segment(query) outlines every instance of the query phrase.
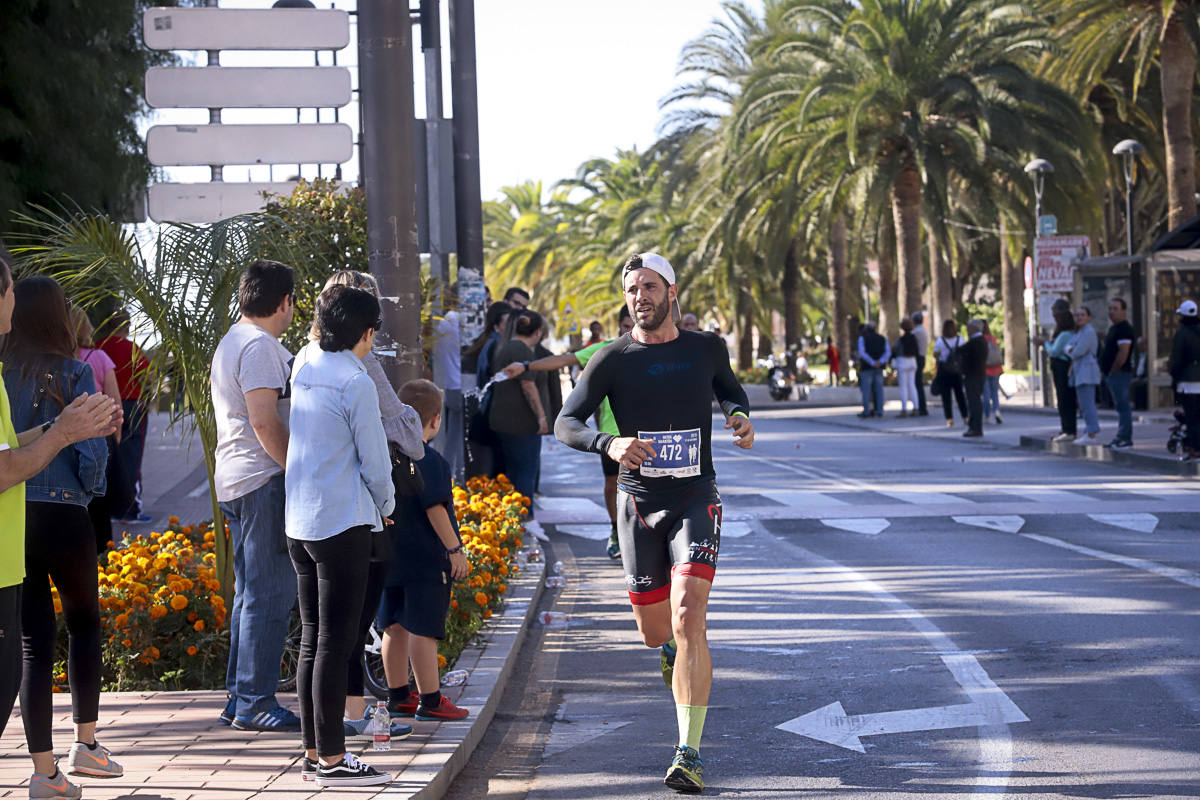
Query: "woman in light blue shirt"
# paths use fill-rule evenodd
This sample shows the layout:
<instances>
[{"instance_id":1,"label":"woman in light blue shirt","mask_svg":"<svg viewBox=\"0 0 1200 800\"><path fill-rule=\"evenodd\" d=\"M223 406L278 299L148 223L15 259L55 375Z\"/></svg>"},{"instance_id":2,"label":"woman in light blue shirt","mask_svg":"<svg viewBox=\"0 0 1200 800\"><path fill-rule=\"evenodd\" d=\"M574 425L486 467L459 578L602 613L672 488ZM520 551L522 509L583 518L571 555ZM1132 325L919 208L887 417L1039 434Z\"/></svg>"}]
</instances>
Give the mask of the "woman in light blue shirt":
<instances>
[{"instance_id":1,"label":"woman in light blue shirt","mask_svg":"<svg viewBox=\"0 0 1200 800\"><path fill-rule=\"evenodd\" d=\"M1100 381L1100 370L1096 356L1098 351L1098 339L1095 329L1091 326L1091 311L1084 305L1075 311L1076 331L1064 350L1071 359L1070 381L1076 392L1078 401L1083 413L1087 430L1075 440L1075 444L1094 444L1100 429L1096 404L1096 389Z\"/></svg>"},{"instance_id":2,"label":"woman in light blue shirt","mask_svg":"<svg viewBox=\"0 0 1200 800\"><path fill-rule=\"evenodd\" d=\"M287 546L297 573L302 634L297 680L303 743L302 778L314 778L319 786L374 785L390 782L391 776L362 763L346 751L342 718L347 686L346 663L354 643L364 598L373 537L381 531L394 506L391 466L376 388L363 363L381 324L379 301L368 291L336 285L320 294L316 307L320 349L293 375L289 442L285 474Z\"/></svg>"}]
</instances>

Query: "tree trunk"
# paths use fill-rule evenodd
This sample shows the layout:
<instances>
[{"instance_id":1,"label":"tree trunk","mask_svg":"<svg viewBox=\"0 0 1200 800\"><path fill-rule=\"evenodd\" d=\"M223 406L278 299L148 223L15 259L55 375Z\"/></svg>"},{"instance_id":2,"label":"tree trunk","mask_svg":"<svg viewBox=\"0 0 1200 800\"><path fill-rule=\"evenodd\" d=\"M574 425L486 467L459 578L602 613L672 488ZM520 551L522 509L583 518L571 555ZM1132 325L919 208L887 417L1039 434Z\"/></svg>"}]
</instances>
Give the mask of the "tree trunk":
<instances>
[{"instance_id":1,"label":"tree trunk","mask_svg":"<svg viewBox=\"0 0 1200 800\"><path fill-rule=\"evenodd\" d=\"M838 213L830 224L829 243L827 251L827 269L829 288L828 302L829 306L831 335L840 355L840 375L844 377L848 373L850 345L849 326L847 320L852 311L847 293L848 286L846 256L846 231L845 218Z\"/></svg>"},{"instance_id":2,"label":"tree trunk","mask_svg":"<svg viewBox=\"0 0 1200 800\"><path fill-rule=\"evenodd\" d=\"M1196 214L1197 208L1194 194L1196 186L1195 171L1195 156L1191 127L1191 107L1196 69L1196 54L1181 17L1182 11L1176 11L1167 24L1160 47L1161 63L1161 87L1169 208L1169 228L1174 229Z\"/></svg>"},{"instance_id":3,"label":"tree trunk","mask_svg":"<svg viewBox=\"0 0 1200 800\"><path fill-rule=\"evenodd\" d=\"M920 309L923 275L920 254L920 177L915 167L902 169L893 187L893 223L896 241L896 257L898 277L898 312L906 316Z\"/></svg>"},{"instance_id":4,"label":"tree trunk","mask_svg":"<svg viewBox=\"0 0 1200 800\"><path fill-rule=\"evenodd\" d=\"M738 368L744 370L752 369L753 363L753 321L749 303L744 290L738 290L738 312L737 316L738 334L738 352L737 356Z\"/></svg>"},{"instance_id":5,"label":"tree trunk","mask_svg":"<svg viewBox=\"0 0 1200 800\"><path fill-rule=\"evenodd\" d=\"M1025 369L1028 365L1028 335L1023 293L1024 285L1023 264L1014 264L1012 257L1012 244L1007 234L1006 217L1001 213L999 222L1000 232L1000 260L1001 282L1004 318L1004 352L1006 369Z\"/></svg>"},{"instance_id":6,"label":"tree trunk","mask_svg":"<svg viewBox=\"0 0 1200 800\"><path fill-rule=\"evenodd\" d=\"M953 317L953 281L950 264L945 258L942 249L942 244L934 235L932 231L927 229L930 257L931 299L929 319L927 321L927 329L933 337L939 336L943 322Z\"/></svg>"},{"instance_id":7,"label":"tree trunk","mask_svg":"<svg viewBox=\"0 0 1200 800\"><path fill-rule=\"evenodd\" d=\"M799 241L793 238L789 245L785 258L781 287L783 298L784 320L784 338L786 347L798 346L800 341L799 329L800 307L798 288L799 265L798 260Z\"/></svg>"},{"instance_id":8,"label":"tree trunk","mask_svg":"<svg viewBox=\"0 0 1200 800\"><path fill-rule=\"evenodd\" d=\"M897 282L897 271L891 248L884 246L879 253L880 296L878 329L891 343L898 337L900 317L898 305Z\"/></svg>"}]
</instances>

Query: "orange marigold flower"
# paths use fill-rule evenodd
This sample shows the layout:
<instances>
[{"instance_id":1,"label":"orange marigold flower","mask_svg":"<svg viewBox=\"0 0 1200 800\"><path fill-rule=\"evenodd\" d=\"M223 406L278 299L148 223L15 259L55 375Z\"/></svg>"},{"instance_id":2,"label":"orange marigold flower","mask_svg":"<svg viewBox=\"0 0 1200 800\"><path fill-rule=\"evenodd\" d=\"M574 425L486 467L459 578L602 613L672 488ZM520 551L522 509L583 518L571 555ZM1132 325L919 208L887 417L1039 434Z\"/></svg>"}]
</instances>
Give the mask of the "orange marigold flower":
<instances>
[{"instance_id":1,"label":"orange marigold flower","mask_svg":"<svg viewBox=\"0 0 1200 800\"><path fill-rule=\"evenodd\" d=\"M442 669L446 667L448 663L444 655L439 653L437 657L438 668Z\"/></svg>"},{"instance_id":2,"label":"orange marigold flower","mask_svg":"<svg viewBox=\"0 0 1200 800\"><path fill-rule=\"evenodd\" d=\"M160 658L160 652L157 647L151 646L146 649L146 656L153 660Z\"/></svg>"},{"instance_id":3,"label":"orange marigold flower","mask_svg":"<svg viewBox=\"0 0 1200 800\"><path fill-rule=\"evenodd\" d=\"M113 625L118 628L125 628L128 623L128 615L124 613L116 615L113 619Z\"/></svg>"},{"instance_id":4,"label":"orange marigold flower","mask_svg":"<svg viewBox=\"0 0 1200 800\"><path fill-rule=\"evenodd\" d=\"M452 599L450 602L450 607L455 609L458 608L458 603L457 599Z\"/></svg>"},{"instance_id":5,"label":"orange marigold flower","mask_svg":"<svg viewBox=\"0 0 1200 800\"><path fill-rule=\"evenodd\" d=\"M198 631L203 631L205 627L204 620L200 619L195 622L193 626L194 630Z\"/></svg>"},{"instance_id":6,"label":"orange marigold flower","mask_svg":"<svg viewBox=\"0 0 1200 800\"><path fill-rule=\"evenodd\" d=\"M198 651L197 647L193 645L188 647L186 652L190 656L195 656Z\"/></svg>"},{"instance_id":7,"label":"orange marigold flower","mask_svg":"<svg viewBox=\"0 0 1200 800\"><path fill-rule=\"evenodd\" d=\"M182 610L188 606L188 598L180 594L175 594L170 599L170 606L175 610Z\"/></svg>"},{"instance_id":8,"label":"orange marigold flower","mask_svg":"<svg viewBox=\"0 0 1200 800\"><path fill-rule=\"evenodd\" d=\"M474 597L476 603L480 606L486 606L488 602L488 598L487 595L481 592L477 592Z\"/></svg>"},{"instance_id":9,"label":"orange marigold flower","mask_svg":"<svg viewBox=\"0 0 1200 800\"><path fill-rule=\"evenodd\" d=\"M489 608L484 610L483 615L482 615L484 619L489 619L492 615L492 610Z\"/></svg>"},{"instance_id":10,"label":"orange marigold flower","mask_svg":"<svg viewBox=\"0 0 1200 800\"><path fill-rule=\"evenodd\" d=\"M176 516L170 516L168 519L168 523L171 525L179 525L180 519Z\"/></svg>"}]
</instances>

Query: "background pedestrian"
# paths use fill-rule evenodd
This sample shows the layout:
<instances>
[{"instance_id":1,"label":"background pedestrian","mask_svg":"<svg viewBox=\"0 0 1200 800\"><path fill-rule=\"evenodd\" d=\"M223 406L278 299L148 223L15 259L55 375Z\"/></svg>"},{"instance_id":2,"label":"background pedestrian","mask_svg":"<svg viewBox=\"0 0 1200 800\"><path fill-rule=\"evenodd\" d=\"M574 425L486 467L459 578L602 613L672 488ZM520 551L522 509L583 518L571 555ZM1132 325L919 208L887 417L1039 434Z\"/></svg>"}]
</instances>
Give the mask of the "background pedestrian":
<instances>
[{"instance_id":1,"label":"background pedestrian","mask_svg":"<svg viewBox=\"0 0 1200 800\"><path fill-rule=\"evenodd\" d=\"M909 416L910 412L914 417L919 413L916 384L918 341L913 333L914 324L906 317L900 324L902 333L897 341L895 351L895 361L902 408L900 417Z\"/></svg>"},{"instance_id":2,"label":"background pedestrian","mask_svg":"<svg viewBox=\"0 0 1200 800\"><path fill-rule=\"evenodd\" d=\"M936 369L934 390L941 398L947 427L952 427L954 418L951 395L957 403L961 417L965 422L968 417L968 408L963 390L961 356L958 350L965 342L957 333L957 324L950 318L943 323L941 336L935 341L934 350Z\"/></svg>"},{"instance_id":3,"label":"background pedestrian","mask_svg":"<svg viewBox=\"0 0 1200 800\"><path fill-rule=\"evenodd\" d=\"M856 348L859 364L859 378L863 407L860 417L883 417L884 397L883 369L891 357L891 349L886 338L876 331L874 323L868 322L864 324L862 332L858 339Z\"/></svg>"},{"instance_id":4,"label":"background pedestrian","mask_svg":"<svg viewBox=\"0 0 1200 800\"><path fill-rule=\"evenodd\" d=\"M1190 460L1200 459L1200 312L1195 301L1188 299L1181 303L1177 311L1179 325L1173 339L1168 371L1171 376L1178 405L1182 411L1187 429L1187 437L1185 441L1185 459Z\"/></svg>"},{"instance_id":5,"label":"background pedestrian","mask_svg":"<svg viewBox=\"0 0 1200 800\"><path fill-rule=\"evenodd\" d=\"M1071 380L1071 359L1066 348L1074 337L1074 317L1067 303L1060 305L1056 304L1054 310L1055 327L1050 339L1043 344L1049 356L1055 390L1056 402L1060 420L1060 433L1054 437L1053 442L1072 441L1077 437L1077 413L1078 405L1076 392Z\"/></svg>"},{"instance_id":6,"label":"background pedestrian","mask_svg":"<svg viewBox=\"0 0 1200 800\"><path fill-rule=\"evenodd\" d=\"M94 347L93 338L94 330L86 313L77 306L70 306L71 321L75 328L77 348L76 358L92 367L97 388L117 403L121 403L120 392L115 372L115 364L105 352ZM111 504L106 495L99 495L92 498L88 505L88 511L97 545L97 550L102 553L113 539ZM107 487L108 463L112 459L120 440L120 430L108 438L108 455L105 466Z\"/></svg>"},{"instance_id":7,"label":"background pedestrian","mask_svg":"<svg viewBox=\"0 0 1200 800\"><path fill-rule=\"evenodd\" d=\"M148 409L143 402L143 382L151 366L140 349L130 338L130 316L126 310L120 309L102 324L98 347L106 353L114 363L124 418L118 446L110 458L107 481L108 485L107 500L113 518L124 524L137 524L150 522L150 516L143 513L140 497L141 487L141 471L148 421Z\"/></svg>"},{"instance_id":8,"label":"background pedestrian","mask_svg":"<svg viewBox=\"0 0 1200 800\"><path fill-rule=\"evenodd\" d=\"M913 334L916 338L918 347L917 362L917 368L915 379L919 410L919 416L928 416L927 400L926 396L924 375L930 342L929 334L923 323L924 316L922 311L913 312L911 317L913 324Z\"/></svg>"},{"instance_id":9,"label":"background pedestrian","mask_svg":"<svg viewBox=\"0 0 1200 800\"><path fill-rule=\"evenodd\" d=\"M985 419L992 418L997 425L1002 423L999 404L1000 394L1000 377L1003 373L1003 356L996 338L990 330L990 326L986 319L981 319L983 330L983 335L988 344L984 386L983 391L983 407L982 414Z\"/></svg>"},{"instance_id":10,"label":"background pedestrian","mask_svg":"<svg viewBox=\"0 0 1200 800\"><path fill-rule=\"evenodd\" d=\"M1118 414L1117 433L1108 446L1116 451L1132 448L1132 410L1130 393L1135 359L1134 346L1138 334L1127 319L1127 304L1123 298L1117 297L1108 302L1108 314L1110 323L1099 359L1099 366Z\"/></svg>"},{"instance_id":11,"label":"background pedestrian","mask_svg":"<svg viewBox=\"0 0 1200 800\"><path fill-rule=\"evenodd\" d=\"M1096 403L1096 392L1101 376L1100 369L1097 361L1098 337L1091 323L1091 312L1086 306L1080 306L1075 313L1075 332L1065 351L1071 357L1070 379L1085 419L1085 433L1074 440L1077 445L1095 444L1100 428Z\"/></svg>"},{"instance_id":12,"label":"background pedestrian","mask_svg":"<svg viewBox=\"0 0 1200 800\"><path fill-rule=\"evenodd\" d=\"M986 372L988 345L983 335L983 321L979 319L971 319L967 327L968 335L967 342L961 347L963 388L968 408L967 430L963 433L963 437L979 437L983 435L982 427L983 411L983 395L986 378Z\"/></svg>"}]
</instances>

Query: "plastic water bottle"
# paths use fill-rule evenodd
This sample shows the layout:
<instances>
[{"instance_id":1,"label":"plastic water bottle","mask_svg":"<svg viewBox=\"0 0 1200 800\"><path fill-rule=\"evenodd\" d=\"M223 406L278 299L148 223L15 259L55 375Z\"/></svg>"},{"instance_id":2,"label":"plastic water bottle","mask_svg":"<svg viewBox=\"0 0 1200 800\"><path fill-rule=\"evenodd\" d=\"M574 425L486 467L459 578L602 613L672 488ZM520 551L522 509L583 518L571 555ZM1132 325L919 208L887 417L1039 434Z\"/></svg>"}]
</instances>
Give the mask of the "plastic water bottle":
<instances>
[{"instance_id":1,"label":"plastic water bottle","mask_svg":"<svg viewBox=\"0 0 1200 800\"><path fill-rule=\"evenodd\" d=\"M565 586L566 582L565 577L555 575L546 577L545 582L545 586L548 588L561 588Z\"/></svg>"},{"instance_id":2,"label":"plastic water bottle","mask_svg":"<svg viewBox=\"0 0 1200 800\"><path fill-rule=\"evenodd\" d=\"M528 564L528 554L524 551L518 551L515 556L515 563L519 569L525 569Z\"/></svg>"},{"instance_id":3,"label":"plastic water bottle","mask_svg":"<svg viewBox=\"0 0 1200 800\"><path fill-rule=\"evenodd\" d=\"M455 687L465 684L469 675L469 671L460 669L447 672L441 679L441 686L448 687Z\"/></svg>"},{"instance_id":4,"label":"plastic water bottle","mask_svg":"<svg viewBox=\"0 0 1200 800\"><path fill-rule=\"evenodd\" d=\"M556 561L553 566L553 572L557 575L563 573L563 563L560 561Z\"/></svg>"},{"instance_id":5,"label":"plastic water bottle","mask_svg":"<svg viewBox=\"0 0 1200 800\"><path fill-rule=\"evenodd\" d=\"M378 701L372 716L373 751L391 751L391 737L390 733L391 725L390 715L384 701Z\"/></svg>"},{"instance_id":6,"label":"plastic water bottle","mask_svg":"<svg viewBox=\"0 0 1200 800\"><path fill-rule=\"evenodd\" d=\"M542 624L549 628L564 628L568 626L569 622L568 615L562 612L550 611L544 611L539 614L539 619Z\"/></svg>"}]
</instances>

